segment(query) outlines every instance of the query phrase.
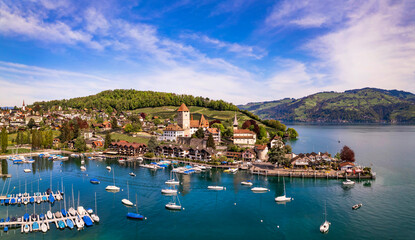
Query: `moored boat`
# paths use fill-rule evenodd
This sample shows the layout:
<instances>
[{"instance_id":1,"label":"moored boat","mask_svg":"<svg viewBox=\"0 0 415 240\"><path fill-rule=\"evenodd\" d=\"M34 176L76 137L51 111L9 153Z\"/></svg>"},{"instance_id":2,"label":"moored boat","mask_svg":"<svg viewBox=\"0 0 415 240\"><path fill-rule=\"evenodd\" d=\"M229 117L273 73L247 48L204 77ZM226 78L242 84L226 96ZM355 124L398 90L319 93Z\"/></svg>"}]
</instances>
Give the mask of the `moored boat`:
<instances>
[{"instance_id":1,"label":"moored boat","mask_svg":"<svg viewBox=\"0 0 415 240\"><path fill-rule=\"evenodd\" d=\"M271 190L267 189L269 188L261 187L253 187L255 188L251 188L251 191L255 193L264 193Z\"/></svg>"},{"instance_id":2,"label":"moored boat","mask_svg":"<svg viewBox=\"0 0 415 240\"><path fill-rule=\"evenodd\" d=\"M360 209L358 208L362 207L363 204L361 203L357 204L356 204L352 206L352 209L355 210Z\"/></svg>"},{"instance_id":3,"label":"moored boat","mask_svg":"<svg viewBox=\"0 0 415 240\"><path fill-rule=\"evenodd\" d=\"M226 188L222 186L208 186L208 189L211 190L226 190Z\"/></svg>"}]
</instances>

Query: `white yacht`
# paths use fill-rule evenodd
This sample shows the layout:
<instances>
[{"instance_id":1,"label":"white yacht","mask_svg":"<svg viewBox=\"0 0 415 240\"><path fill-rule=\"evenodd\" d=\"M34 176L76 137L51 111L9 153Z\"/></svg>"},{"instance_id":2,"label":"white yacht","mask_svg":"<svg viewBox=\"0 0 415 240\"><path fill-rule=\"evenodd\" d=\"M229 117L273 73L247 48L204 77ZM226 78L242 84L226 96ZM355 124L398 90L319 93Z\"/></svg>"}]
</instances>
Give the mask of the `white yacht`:
<instances>
[{"instance_id":1,"label":"white yacht","mask_svg":"<svg viewBox=\"0 0 415 240\"><path fill-rule=\"evenodd\" d=\"M291 201L292 198L290 197L286 197L285 182L285 178L283 178L284 192L282 196L279 196L275 198L275 201L278 202L286 202Z\"/></svg>"},{"instance_id":2,"label":"white yacht","mask_svg":"<svg viewBox=\"0 0 415 240\"><path fill-rule=\"evenodd\" d=\"M263 193L269 191L269 189L264 187L255 187L251 188L251 191L255 193Z\"/></svg>"},{"instance_id":3,"label":"white yacht","mask_svg":"<svg viewBox=\"0 0 415 240\"><path fill-rule=\"evenodd\" d=\"M208 186L208 189L211 190L226 190L226 188L222 186Z\"/></svg>"}]
</instances>

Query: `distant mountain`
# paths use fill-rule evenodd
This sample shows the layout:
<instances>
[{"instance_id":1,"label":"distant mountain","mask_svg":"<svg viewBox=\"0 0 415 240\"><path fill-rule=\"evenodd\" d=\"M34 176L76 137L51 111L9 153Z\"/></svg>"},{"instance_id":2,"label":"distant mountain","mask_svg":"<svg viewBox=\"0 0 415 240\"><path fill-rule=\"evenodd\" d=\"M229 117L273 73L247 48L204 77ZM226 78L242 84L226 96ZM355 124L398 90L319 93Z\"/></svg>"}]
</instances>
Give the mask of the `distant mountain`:
<instances>
[{"instance_id":1,"label":"distant mountain","mask_svg":"<svg viewBox=\"0 0 415 240\"><path fill-rule=\"evenodd\" d=\"M295 122L311 122L334 123L415 123L415 96L413 93L396 90L387 90L372 88L365 88L361 89L356 89L343 92L323 92L314 94L298 99L288 98L275 101L250 103L238 106L241 109L250 111L265 119L271 118L284 121Z\"/></svg>"}]
</instances>

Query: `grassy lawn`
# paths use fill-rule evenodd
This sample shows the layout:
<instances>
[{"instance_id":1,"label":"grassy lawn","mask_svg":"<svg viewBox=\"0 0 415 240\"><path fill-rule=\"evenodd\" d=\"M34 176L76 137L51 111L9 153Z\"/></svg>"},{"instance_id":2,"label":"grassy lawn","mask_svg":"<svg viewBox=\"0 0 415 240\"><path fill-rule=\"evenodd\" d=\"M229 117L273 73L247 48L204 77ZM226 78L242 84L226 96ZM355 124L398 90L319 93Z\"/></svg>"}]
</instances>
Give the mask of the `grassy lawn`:
<instances>
[{"instance_id":1,"label":"grassy lawn","mask_svg":"<svg viewBox=\"0 0 415 240\"><path fill-rule=\"evenodd\" d=\"M112 140L122 140L127 141L131 143L134 142L139 143L143 143L147 144L150 139L149 137L140 137L142 136L134 137L130 136L126 134L116 133L111 133L111 136Z\"/></svg>"}]
</instances>

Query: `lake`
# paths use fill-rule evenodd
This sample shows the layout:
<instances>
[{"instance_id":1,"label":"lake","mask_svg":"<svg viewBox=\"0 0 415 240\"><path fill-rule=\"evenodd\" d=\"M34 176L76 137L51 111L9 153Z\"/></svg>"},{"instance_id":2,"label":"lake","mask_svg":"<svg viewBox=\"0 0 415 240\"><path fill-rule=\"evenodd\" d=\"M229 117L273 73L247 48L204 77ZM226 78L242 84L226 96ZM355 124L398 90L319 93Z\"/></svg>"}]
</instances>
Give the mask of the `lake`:
<instances>
[{"instance_id":1,"label":"lake","mask_svg":"<svg viewBox=\"0 0 415 240\"><path fill-rule=\"evenodd\" d=\"M179 188L179 198L184 210L177 212L166 210L164 206L170 201L171 197L161 195L160 190L167 186L163 183L170 177L168 169L155 171L139 167L131 162L120 166L117 161L102 161L86 160L86 172L80 172L80 159L74 159L64 162L38 159L32 164L14 165L8 162L7 166L2 165L12 176L9 192L14 193L29 191L46 190L51 184L51 175L53 190L60 189L63 181L67 206L77 205L78 197L81 205L95 209L94 197L97 193L97 212L101 219L100 223L81 231L65 229L59 230L52 224L50 232L22 234L19 229L0 233L1 239L119 239L123 238L146 239L252 239L412 239L415 234L415 173L415 126L387 126L369 125L362 126L294 125L300 136L298 140L290 143L295 153L308 152L328 152L335 155L346 144L355 151L357 163L366 166L371 166L377 174L377 179L371 182L371 186L364 186L363 181L348 189L343 188L340 180L285 178L287 195L295 199L287 204L276 204L274 198L283 193L283 179L276 177L252 176L247 172L241 170L236 174L227 174L218 169L204 173L178 176L182 183ZM21 216L25 213L40 213L49 210L49 204L43 203L39 205L15 206L0 206L0 218L5 218L7 214ZM142 221L133 221L126 218L127 211L135 212L136 208L128 208L121 203L121 199L127 198L127 180L129 188L129 197L132 202L138 202L138 212L148 218ZM242 186L240 182L251 178L255 186L264 186L269 188L270 192L260 194L251 192L250 187ZM114 170L116 185L123 189L117 193L105 192L105 186L113 184L113 171L109 172L104 168L109 164ZM331 222L330 233L322 235L319 231L319 227L324 221L324 208L326 202L327 220ZM226 187L225 191L207 191L208 185L221 185ZM52 210L56 212L63 207L64 201L54 203ZM5 194L10 180L5 183L2 178L0 186ZM357 203L363 203L363 207L355 211L351 210L351 206ZM98 185L90 184L90 178L97 178L102 182ZM23 168L32 168L32 173L24 173ZM128 176L131 171L136 173L136 177ZM72 199L72 185L75 193Z\"/></svg>"}]
</instances>

